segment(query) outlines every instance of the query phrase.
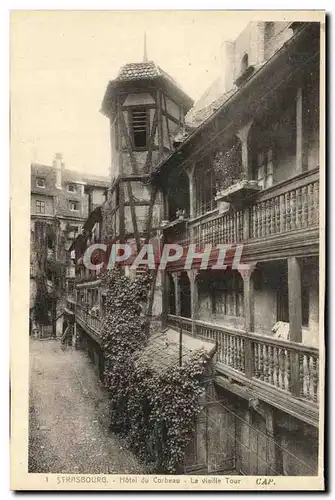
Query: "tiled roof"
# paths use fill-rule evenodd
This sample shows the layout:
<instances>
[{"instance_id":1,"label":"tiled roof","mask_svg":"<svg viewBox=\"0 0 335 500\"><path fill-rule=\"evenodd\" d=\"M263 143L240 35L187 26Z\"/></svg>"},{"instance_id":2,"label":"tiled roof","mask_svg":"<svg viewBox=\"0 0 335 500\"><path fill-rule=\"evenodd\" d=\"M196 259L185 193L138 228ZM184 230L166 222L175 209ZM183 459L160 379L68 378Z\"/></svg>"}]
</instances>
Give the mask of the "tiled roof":
<instances>
[{"instance_id":1,"label":"tiled roof","mask_svg":"<svg viewBox=\"0 0 335 500\"><path fill-rule=\"evenodd\" d=\"M62 182L67 183L76 182L80 183L84 183L92 186L103 187L109 187L109 178L106 176L101 176L92 174L88 175L85 173L80 172L64 168L62 171ZM41 164L33 163L31 166L31 175L35 180L38 176L46 179L46 184L50 186L56 182L56 171L55 167Z\"/></svg>"},{"instance_id":2,"label":"tiled roof","mask_svg":"<svg viewBox=\"0 0 335 500\"><path fill-rule=\"evenodd\" d=\"M162 78L168 81L178 88L182 93L186 95L180 84L169 74L165 71L159 66L152 61L148 61L150 62L129 63L122 67L115 81L118 82L132 81L149 79ZM187 96L189 101L192 103L193 101Z\"/></svg>"},{"instance_id":3,"label":"tiled roof","mask_svg":"<svg viewBox=\"0 0 335 500\"><path fill-rule=\"evenodd\" d=\"M170 329L163 333L153 334L149 339L148 343L144 349L138 354L137 361L139 363L144 363L149 365L151 369L157 373L161 373L174 366L178 366L180 353L179 346L179 332ZM202 352L205 357L211 358L215 351L215 344L211 342L207 342L190 336L184 333L182 339L182 360L183 364L188 362L196 352Z\"/></svg>"},{"instance_id":4,"label":"tiled roof","mask_svg":"<svg viewBox=\"0 0 335 500\"><path fill-rule=\"evenodd\" d=\"M127 64L121 68L117 78L115 79L118 81L125 81L143 79L150 79L158 77L162 75L162 74L158 66L154 62L150 61L151 62L131 63Z\"/></svg>"},{"instance_id":5,"label":"tiled roof","mask_svg":"<svg viewBox=\"0 0 335 500\"><path fill-rule=\"evenodd\" d=\"M237 89L233 88L220 96L208 105L201 108L196 104L187 114L185 118L186 125L194 129L201 125L205 121L216 111L235 93Z\"/></svg>"}]
</instances>

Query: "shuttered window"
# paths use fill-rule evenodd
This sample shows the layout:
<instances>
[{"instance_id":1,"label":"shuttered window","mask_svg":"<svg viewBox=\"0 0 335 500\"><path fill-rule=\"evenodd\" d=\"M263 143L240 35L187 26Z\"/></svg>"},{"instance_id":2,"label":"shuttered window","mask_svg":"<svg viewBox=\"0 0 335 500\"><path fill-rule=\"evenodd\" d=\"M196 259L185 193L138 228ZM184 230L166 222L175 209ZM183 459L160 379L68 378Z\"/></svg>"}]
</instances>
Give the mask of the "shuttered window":
<instances>
[{"instance_id":1,"label":"shuttered window","mask_svg":"<svg viewBox=\"0 0 335 500\"><path fill-rule=\"evenodd\" d=\"M147 149L148 121L147 110L144 108L134 108L132 111L132 122L133 142L135 149L139 148L140 149Z\"/></svg>"}]
</instances>

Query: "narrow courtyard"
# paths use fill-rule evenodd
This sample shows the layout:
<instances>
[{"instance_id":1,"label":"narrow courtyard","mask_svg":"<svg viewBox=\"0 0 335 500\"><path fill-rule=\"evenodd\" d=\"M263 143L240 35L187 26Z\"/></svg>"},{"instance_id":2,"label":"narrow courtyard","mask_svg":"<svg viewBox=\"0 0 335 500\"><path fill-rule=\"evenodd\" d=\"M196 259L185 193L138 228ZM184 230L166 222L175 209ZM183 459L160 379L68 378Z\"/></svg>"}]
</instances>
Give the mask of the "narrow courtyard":
<instances>
[{"instance_id":1,"label":"narrow courtyard","mask_svg":"<svg viewBox=\"0 0 335 500\"><path fill-rule=\"evenodd\" d=\"M93 365L85 354L70 347L62 348L59 340L30 340L30 408L29 431L29 472L48 473L88 473L92 474L103 473L129 473L136 474L144 472L133 454L124 448L122 441L109 431L108 396L94 370Z\"/></svg>"}]
</instances>

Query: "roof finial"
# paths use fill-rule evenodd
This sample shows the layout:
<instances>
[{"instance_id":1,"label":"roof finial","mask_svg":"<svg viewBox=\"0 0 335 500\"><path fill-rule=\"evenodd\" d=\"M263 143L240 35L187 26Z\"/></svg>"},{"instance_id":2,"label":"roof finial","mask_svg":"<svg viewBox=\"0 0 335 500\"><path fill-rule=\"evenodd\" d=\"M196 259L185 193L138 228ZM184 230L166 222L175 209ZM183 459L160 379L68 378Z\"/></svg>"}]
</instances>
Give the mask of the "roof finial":
<instances>
[{"instance_id":1,"label":"roof finial","mask_svg":"<svg viewBox=\"0 0 335 500\"><path fill-rule=\"evenodd\" d=\"M146 30L144 33L144 48L143 61L144 63L148 62L147 49L147 43Z\"/></svg>"}]
</instances>

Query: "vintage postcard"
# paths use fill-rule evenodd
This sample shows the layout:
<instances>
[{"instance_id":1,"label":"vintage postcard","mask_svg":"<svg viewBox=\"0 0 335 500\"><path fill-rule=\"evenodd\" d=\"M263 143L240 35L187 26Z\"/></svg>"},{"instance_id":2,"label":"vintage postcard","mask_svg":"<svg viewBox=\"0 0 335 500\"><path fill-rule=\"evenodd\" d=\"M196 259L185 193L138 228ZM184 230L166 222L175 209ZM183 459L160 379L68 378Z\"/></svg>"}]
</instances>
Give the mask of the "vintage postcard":
<instances>
[{"instance_id":1,"label":"vintage postcard","mask_svg":"<svg viewBox=\"0 0 335 500\"><path fill-rule=\"evenodd\" d=\"M12 11L11 16L11 195L12 199L11 344L11 488L20 490L324 490L324 368L325 146L324 142L325 56L325 13L320 11L54 11Z\"/></svg>"}]
</instances>

